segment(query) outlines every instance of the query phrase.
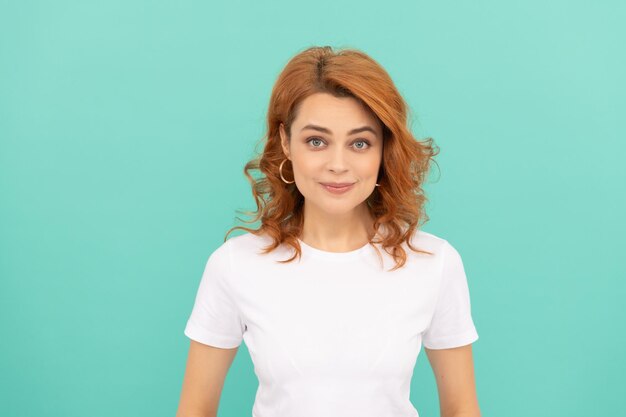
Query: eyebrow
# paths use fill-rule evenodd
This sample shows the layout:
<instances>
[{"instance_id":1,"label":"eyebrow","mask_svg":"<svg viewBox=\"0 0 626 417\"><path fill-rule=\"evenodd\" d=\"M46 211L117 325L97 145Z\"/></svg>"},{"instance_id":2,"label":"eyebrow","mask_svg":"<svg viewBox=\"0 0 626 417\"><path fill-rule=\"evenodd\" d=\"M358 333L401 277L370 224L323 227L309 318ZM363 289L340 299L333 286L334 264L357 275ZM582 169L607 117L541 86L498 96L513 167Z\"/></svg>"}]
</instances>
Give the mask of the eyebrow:
<instances>
[{"instance_id":1,"label":"eyebrow","mask_svg":"<svg viewBox=\"0 0 626 417\"><path fill-rule=\"evenodd\" d=\"M328 134L332 134L332 132L327 128L320 126L312 124L307 124L300 130L303 131L307 129L319 131ZM376 135L375 131L372 127L368 126L364 126L362 127L356 128L349 131L348 134L350 135L366 131L368 131Z\"/></svg>"}]
</instances>

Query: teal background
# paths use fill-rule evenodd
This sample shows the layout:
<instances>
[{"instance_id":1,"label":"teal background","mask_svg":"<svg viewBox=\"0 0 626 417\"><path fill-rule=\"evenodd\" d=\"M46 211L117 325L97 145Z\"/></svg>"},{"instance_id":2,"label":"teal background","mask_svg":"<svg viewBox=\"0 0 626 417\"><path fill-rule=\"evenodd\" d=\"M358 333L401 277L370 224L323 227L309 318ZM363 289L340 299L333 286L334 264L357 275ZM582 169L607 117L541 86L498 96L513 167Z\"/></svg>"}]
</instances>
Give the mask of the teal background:
<instances>
[{"instance_id":1,"label":"teal background","mask_svg":"<svg viewBox=\"0 0 626 417\"><path fill-rule=\"evenodd\" d=\"M480 338L473 346L479 399L483 416L568 416L615 415L623 410L626 274L623 252L626 221L624 114L626 110L625 3L616 1L463 1L313 2L87 1L0 1L0 396L1 416L174 416L178 403L189 341L183 333L206 259L236 222L237 211L254 209L250 188L242 172L263 134L268 100L275 79L290 57L312 45L359 48L385 66L413 111L412 129L418 138L432 136L441 150L428 185L430 221L422 228L447 239L461 252L469 280L473 315ZM226 381L219 416L250 416L257 383L247 348L242 344ZM423 349L414 372L411 399L422 417L439 416L436 386Z\"/></svg>"}]
</instances>

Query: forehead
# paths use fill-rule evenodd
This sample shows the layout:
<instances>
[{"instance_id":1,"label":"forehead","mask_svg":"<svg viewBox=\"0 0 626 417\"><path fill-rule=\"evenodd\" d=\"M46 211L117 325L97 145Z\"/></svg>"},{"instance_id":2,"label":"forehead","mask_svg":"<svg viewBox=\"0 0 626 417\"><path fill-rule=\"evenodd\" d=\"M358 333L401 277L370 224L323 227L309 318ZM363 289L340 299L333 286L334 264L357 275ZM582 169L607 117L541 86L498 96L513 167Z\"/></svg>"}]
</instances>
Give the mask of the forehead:
<instances>
[{"instance_id":1,"label":"forehead","mask_svg":"<svg viewBox=\"0 0 626 417\"><path fill-rule=\"evenodd\" d=\"M326 93L316 93L304 99L300 104L297 116L293 124L298 127L302 126L308 123L312 123L342 130L347 130L364 125L370 125L376 129L380 130L376 116L360 102L356 99L352 97L336 97Z\"/></svg>"}]
</instances>

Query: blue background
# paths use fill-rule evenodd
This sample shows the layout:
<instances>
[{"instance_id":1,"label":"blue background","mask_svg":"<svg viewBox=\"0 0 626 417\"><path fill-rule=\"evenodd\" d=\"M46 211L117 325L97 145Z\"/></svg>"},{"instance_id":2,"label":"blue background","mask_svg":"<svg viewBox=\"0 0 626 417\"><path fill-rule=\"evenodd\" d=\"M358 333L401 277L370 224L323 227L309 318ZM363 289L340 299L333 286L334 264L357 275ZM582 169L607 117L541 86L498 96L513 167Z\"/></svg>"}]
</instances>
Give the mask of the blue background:
<instances>
[{"instance_id":1,"label":"blue background","mask_svg":"<svg viewBox=\"0 0 626 417\"><path fill-rule=\"evenodd\" d=\"M483 416L564 416L615 415L623 410L625 285L626 182L624 116L626 110L625 3L616 1L388 1L384 2L190 1L0 1L0 330L0 414L7 416L173 416L177 408L189 341L183 334L206 259L236 222L236 210L254 209L251 192L242 170L264 132L267 103L275 79L290 57L312 45L359 48L385 66L412 109L411 128L418 138L433 137L441 151L427 187L429 221L422 229L446 238L461 252L469 281L474 319L480 338L473 346L479 400ZM228 375L220 406L220 416L250 416L257 381L244 343ZM414 371L411 399L423 417L438 416L437 388L423 350Z\"/></svg>"}]
</instances>

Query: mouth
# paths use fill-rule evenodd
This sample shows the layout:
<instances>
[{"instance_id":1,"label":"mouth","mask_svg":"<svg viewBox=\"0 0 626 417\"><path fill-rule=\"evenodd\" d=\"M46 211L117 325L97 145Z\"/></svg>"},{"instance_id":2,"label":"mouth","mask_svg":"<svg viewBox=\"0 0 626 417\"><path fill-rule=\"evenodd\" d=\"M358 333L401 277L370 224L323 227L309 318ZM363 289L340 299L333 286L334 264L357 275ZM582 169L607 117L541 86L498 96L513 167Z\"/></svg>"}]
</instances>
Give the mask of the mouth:
<instances>
[{"instance_id":1,"label":"mouth","mask_svg":"<svg viewBox=\"0 0 626 417\"><path fill-rule=\"evenodd\" d=\"M328 191L334 194L341 194L346 192L353 188L353 187L355 183L320 183L321 186Z\"/></svg>"}]
</instances>

